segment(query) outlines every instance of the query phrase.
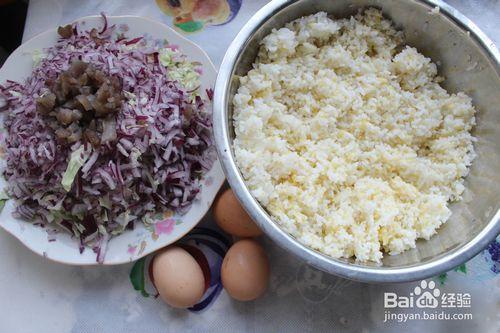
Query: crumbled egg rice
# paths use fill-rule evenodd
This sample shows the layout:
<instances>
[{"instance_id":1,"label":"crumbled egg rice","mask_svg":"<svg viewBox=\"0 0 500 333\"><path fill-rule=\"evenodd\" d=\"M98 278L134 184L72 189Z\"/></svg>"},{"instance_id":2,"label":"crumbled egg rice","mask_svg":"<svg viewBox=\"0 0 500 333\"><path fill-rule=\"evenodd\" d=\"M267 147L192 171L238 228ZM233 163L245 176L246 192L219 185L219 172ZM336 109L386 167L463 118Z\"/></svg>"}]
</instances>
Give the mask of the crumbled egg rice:
<instances>
[{"instance_id":1,"label":"crumbled egg rice","mask_svg":"<svg viewBox=\"0 0 500 333\"><path fill-rule=\"evenodd\" d=\"M383 18L379 10L370 9L349 19L333 20L323 12L295 20L264 38L255 64L245 77L240 78L240 86L234 98L235 157L251 192L285 229L303 243L333 257L355 257L359 261L380 261L384 251L393 255L414 247L417 238L430 238L451 214L446 202L459 200L464 189L463 180L474 157L470 131L475 123L474 110L469 97L463 93L449 94L440 85L435 64L412 47L404 46L402 33L395 30L391 22Z\"/></svg>"}]
</instances>

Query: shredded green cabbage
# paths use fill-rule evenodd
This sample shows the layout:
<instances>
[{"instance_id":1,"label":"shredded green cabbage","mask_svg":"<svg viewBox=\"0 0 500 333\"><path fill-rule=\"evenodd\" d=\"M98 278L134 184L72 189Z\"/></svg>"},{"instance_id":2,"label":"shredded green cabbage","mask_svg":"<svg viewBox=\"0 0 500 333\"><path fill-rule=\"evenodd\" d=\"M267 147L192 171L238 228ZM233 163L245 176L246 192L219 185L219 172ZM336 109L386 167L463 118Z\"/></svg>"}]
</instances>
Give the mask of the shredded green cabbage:
<instances>
[{"instance_id":1,"label":"shredded green cabbage","mask_svg":"<svg viewBox=\"0 0 500 333\"><path fill-rule=\"evenodd\" d=\"M9 198L7 194L3 191L0 191L0 212L2 211L5 205L5 204Z\"/></svg>"},{"instance_id":2,"label":"shredded green cabbage","mask_svg":"<svg viewBox=\"0 0 500 333\"><path fill-rule=\"evenodd\" d=\"M106 193L106 195L98 199L100 206L104 207L108 209L110 209L112 208L112 204L110 199L109 198L109 194Z\"/></svg>"},{"instance_id":3,"label":"shredded green cabbage","mask_svg":"<svg viewBox=\"0 0 500 333\"><path fill-rule=\"evenodd\" d=\"M188 62L184 62L179 64L176 66L170 69L169 73L169 77L173 80L180 82L187 90L191 90L195 89L200 85L198 72L196 72L193 64Z\"/></svg>"},{"instance_id":4,"label":"shredded green cabbage","mask_svg":"<svg viewBox=\"0 0 500 333\"><path fill-rule=\"evenodd\" d=\"M137 218L137 216L130 214L130 210L126 210L116 217L115 221L121 226L117 229L111 232L112 235L116 235L121 233L126 227L130 221L132 221Z\"/></svg>"},{"instance_id":5,"label":"shredded green cabbage","mask_svg":"<svg viewBox=\"0 0 500 333\"><path fill-rule=\"evenodd\" d=\"M130 156L131 166L136 167L140 165L139 161L138 160L142 153L138 148L134 147L131 149Z\"/></svg>"},{"instance_id":6,"label":"shredded green cabbage","mask_svg":"<svg viewBox=\"0 0 500 333\"><path fill-rule=\"evenodd\" d=\"M33 67L37 67L43 58L44 59L46 56L46 54L37 49L33 51L32 57L33 63Z\"/></svg>"},{"instance_id":7,"label":"shredded green cabbage","mask_svg":"<svg viewBox=\"0 0 500 333\"><path fill-rule=\"evenodd\" d=\"M17 98L19 98L23 96L22 93L12 90L10 90L9 93L13 96Z\"/></svg>"},{"instance_id":8,"label":"shredded green cabbage","mask_svg":"<svg viewBox=\"0 0 500 333\"><path fill-rule=\"evenodd\" d=\"M63 221L63 220L67 220L74 221L78 219L83 221L83 216L73 215L63 210L50 210L47 215L47 219L49 223L59 223Z\"/></svg>"},{"instance_id":9,"label":"shredded green cabbage","mask_svg":"<svg viewBox=\"0 0 500 333\"><path fill-rule=\"evenodd\" d=\"M159 61L163 66L168 67L172 66L176 63L176 59L174 59L179 53L179 52L170 48L164 48L159 51L159 55L158 57Z\"/></svg>"},{"instance_id":10,"label":"shredded green cabbage","mask_svg":"<svg viewBox=\"0 0 500 333\"><path fill-rule=\"evenodd\" d=\"M64 189L68 192L71 190L72 184L79 170L84 164L89 157L91 153L91 149L86 152L83 145L71 153L70 160L67 167L66 171L63 175L61 183Z\"/></svg>"},{"instance_id":11,"label":"shredded green cabbage","mask_svg":"<svg viewBox=\"0 0 500 333\"><path fill-rule=\"evenodd\" d=\"M133 107L135 107L137 104L137 97L136 95L132 93L127 91L123 91L123 92L125 96L128 100L128 104Z\"/></svg>"},{"instance_id":12,"label":"shredded green cabbage","mask_svg":"<svg viewBox=\"0 0 500 333\"><path fill-rule=\"evenodd\" d=\"M164 48L159 51L159 62L164 66L168 68L169 72L169 78L173 80L178 81L185 89L190 90L196 89L200 85L199 78L199 74L195 70L194 64L188 61L182 57L179 51L168 48Z\"/></svg>"}]
</instances>

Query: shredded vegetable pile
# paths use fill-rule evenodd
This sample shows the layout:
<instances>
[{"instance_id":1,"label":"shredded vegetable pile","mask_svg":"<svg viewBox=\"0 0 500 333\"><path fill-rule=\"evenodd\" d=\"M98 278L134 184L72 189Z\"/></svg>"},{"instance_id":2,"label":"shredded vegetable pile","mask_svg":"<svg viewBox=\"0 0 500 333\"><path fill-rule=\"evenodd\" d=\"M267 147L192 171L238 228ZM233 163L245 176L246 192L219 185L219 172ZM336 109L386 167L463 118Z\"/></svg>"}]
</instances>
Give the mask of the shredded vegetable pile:
<instances>
[{"instance_id":1,"label":"shredded vegetable pile","mask_svg":"<svg viewBox=\"0 0 500 333\"><path fill-rule=\"evenodd\" d=\"M211 169L215 156L211 135L211 117L202 94L211 100L212 91L200 92L199 86L200 64L189 62L175 46L148 42L141 37L130 39L117 32L114 26L108 26L105 16L103 30L84 31L76 24L72 25L67 37L59 39L56 45L37 54L36 63L31 76L23 83L8 81L0 87L0 97L5 115L4 124L8 134L6 140L6 165L4 175L8 183L8 194L17 201L16 217L44 225L55 224L62 226L79 239L81 252L85 245L91 246L97 254L97 260L102 261L109 238L133 227L135 222L154 223L153 214L169 210L184 214L200 193L201 185L200 180L204 173ZM122 88L123 100L120 109L104 130L109 139L96 147L83 140L68 144L61 144L44 116L36 111L36 100L50 92L46 82L53 82L61 72L67 70L73 61L84 61L109 76L118 78Z\"/></svg>"}]
</instances>

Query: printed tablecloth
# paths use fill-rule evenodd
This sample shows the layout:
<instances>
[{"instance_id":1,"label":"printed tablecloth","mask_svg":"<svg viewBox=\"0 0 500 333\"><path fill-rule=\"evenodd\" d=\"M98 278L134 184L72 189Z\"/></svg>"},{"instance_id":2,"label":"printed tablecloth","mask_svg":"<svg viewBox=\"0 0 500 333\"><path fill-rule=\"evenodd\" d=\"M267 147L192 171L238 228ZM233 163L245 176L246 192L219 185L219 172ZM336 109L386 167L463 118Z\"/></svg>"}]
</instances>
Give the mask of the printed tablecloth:
<instances>
[{"instance_id":1,"label":"printed tablecloth","mask_svg":"<svg viewBox=\"0 0 500 333\"><path fill-rule=\"evenodd\" d=\"M324 274L285 252L264 236L261 240L270 256L272 271L270 286L264 297L253 302L243 303L234 301L223 291L209 307L200 313L172 309L153 297L144 297L132 287L129 277L133 264L110 267L72 267L51 262L32 253L6 232L0 231L0 332L180 332L315 332L338 331L349 332L398 331L419 332L426 330L433 332L499 332L500 279L498 274L500 249L498 240L469 262L448 273L424 282L384 285L373 285L354 282ZM236 0L204 1L211 4L203 10L187 12L172 12L165 5L162 12L154 0L143 1L129 0L119 1L31 0L24 35L24 40L55 26L70 22L79 17L98 14L102 11L110 15L130 14L148 17L175 26L189 38L205 49L215 64L219 67L226 49L243 24L268 1L260 0ZM496 0L449 0L448 2L470 18L499 45L500 37L500 2ZM438 308L425 308L427 318L423 320L423 309L384 308L384 293L389 293L388 299L403 297L426 300L439 299L441 303ZM429 318L442 312L449 315L449 320ZM207 217L203 223L212 224L211 218ZM418 312L421 319L414 318ZM190 0L195 3L203 0Z\"/></svg>"}]
</instances>

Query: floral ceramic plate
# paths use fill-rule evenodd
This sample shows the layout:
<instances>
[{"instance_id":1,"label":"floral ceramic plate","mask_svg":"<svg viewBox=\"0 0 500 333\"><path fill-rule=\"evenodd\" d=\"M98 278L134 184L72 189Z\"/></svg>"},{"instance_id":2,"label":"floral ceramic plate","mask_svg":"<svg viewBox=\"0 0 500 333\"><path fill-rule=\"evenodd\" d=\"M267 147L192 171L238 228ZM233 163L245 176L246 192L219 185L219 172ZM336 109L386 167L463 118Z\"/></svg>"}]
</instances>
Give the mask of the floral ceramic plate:
<instances>
[{"instance_id":1,"label":"floral ceramic plate","mask_svg":"<svg viewBox=\"0 0 500 333\"><path fill-rule=\"evenodd\" d=\"M194 228L207 212L224 180L224 174L218 161L216 161L210 171L206 173L201 182L202 186L200 199L195 201L187 213L183 215L157 214L154 218L157 222L149 226L136 222L134 230L127 230L109 241L103 263L107 265L119 264L133 261L174 242ZM78 240L68 233L51 230L11 217L16 205L12 199L0 204L5 204L0 216L0 226L17 238L30 249L38 254L58 262L76 265L89 265L96 264L96 255L90 248L86 248L80 253ZM154 41L168 41L168 43L177 45L189 61L201 63L202 73L200 78L202 91L213 88L216 77L216 70L206 53L196 45L165 25L145 18L130 16L108 17L108 23L127 31L127 36L142 36L147 40ZM45 48L53 46L58 38L57 30L53 29L37 36L20 46L8 59L0 71L0 82L4 82L8 79L21 82L30 75L33 67L33 55ZM102 16L89 16L77 20L78 24L85 29L98 28L102 26ZM0 183L0 190L6 186L5 180L1 176Z\"/></svg>"}]
</instances>

